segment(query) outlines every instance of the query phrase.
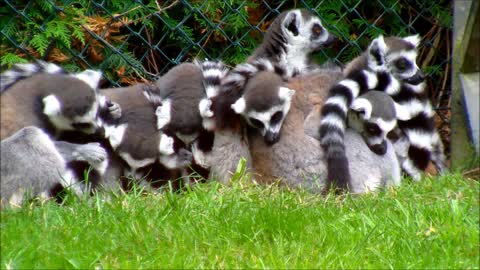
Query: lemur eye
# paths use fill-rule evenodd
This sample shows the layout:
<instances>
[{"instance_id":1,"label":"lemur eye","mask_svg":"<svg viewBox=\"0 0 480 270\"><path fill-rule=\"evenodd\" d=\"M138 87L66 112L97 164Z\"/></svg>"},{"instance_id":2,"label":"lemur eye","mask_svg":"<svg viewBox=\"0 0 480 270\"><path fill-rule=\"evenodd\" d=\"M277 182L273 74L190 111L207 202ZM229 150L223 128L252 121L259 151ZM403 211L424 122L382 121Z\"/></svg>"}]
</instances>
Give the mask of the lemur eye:
<instances>
[{"instance_id":1,"label":"lemur eye","mask_svg":"<svg viewBox=\"0 0 480 270\"><path fill-rule=\"evenodd\" d=\"M398 133L394 130L390 131L387 135L387 138L394 142L398 140L399 138L399 134L396 134Z\"/></svg>"},{"instance_id":2,"label":"lemur eye","mask_svg":"<svg viewBox=\"0 0 480 270\"><path fill-rule=\"evenodd\" d=\"M314 24L312 28L312 35L315 37L317 37L321 35L323 31L323 28L318 24Z\"/></svg>"},{"instance_id":3,"label":"lemur eye","mask_svg":"<svg viewBox=\"0 0 480 270\"><path fill-rule=\"evenodd\" d=\"M93 127L92 123L72 123L72 126L73 128L81 130L82 129L89 129Z\"/></svg>"},{"instance_id":4,"label":"lemur eye","mask_svg":"<svg viewBox=\"0 0 480 270\"><path fill-rule=\"evenodd\" d=\"M260 121L254 118L249 118L249 121L251 125L257 128L262 129L264 126L264 124Z\"/></svg>"},{"instance_id":5,"label":"lemur eye","mask_svg":"<svg viewBox=\"0 0 480 270\"><path fill-rule=\"evenodd\" d=\"M402 71L407 70L410 66L410 64L406 59L402 58L400 59L399 59L395 62L395 66L398 70Z\"/></svg>"},{"instance_id":6,"label":"lemur eye","mask_svg":"<svg viewBox=\"0 0 480 270\"><path fill-rule=\"evenodd\" d=\"M377 124L371 123L365 123L365 130L370 134L375 135L379 135L381 134L381 130L378 126Z\"/></svg>"},{"instance_id":7,"label":"lemur eye","mask_svg":"<svg viewBox=\"0 0 480 270\"><path fill-rule=\"evenodd\" d=\"M283 112L279 111L275 113L272 117L270 121L271 125L274 125L278 123L282 120L283 116Z\"/></svg>"}]
</instances>

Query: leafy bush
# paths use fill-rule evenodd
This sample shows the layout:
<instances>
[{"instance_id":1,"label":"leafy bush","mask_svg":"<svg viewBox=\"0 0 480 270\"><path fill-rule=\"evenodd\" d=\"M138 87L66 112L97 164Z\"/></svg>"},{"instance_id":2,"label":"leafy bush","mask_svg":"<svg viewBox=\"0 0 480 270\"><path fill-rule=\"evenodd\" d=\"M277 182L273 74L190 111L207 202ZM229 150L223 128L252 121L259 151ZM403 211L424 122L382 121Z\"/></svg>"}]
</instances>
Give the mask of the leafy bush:
<instances>
[{"instance_id":1,"label":"leafy bush","mask_svg":"<svg viewBox=\"0 0 480 270\"><path fill-rule=\"evenodd\" d=\"M101 68L113 85L130 84L136 81L152 79L157 75L165 72L173 65L196 57L221 59L231 65L241 62L257 46L269 24L281 11L302 6L317 12L327 27L345 43L316 55L319 61L330 59L338 63L345 63L360 53L372 39L380 34L393 35L421 34L424 38L425 49L434 50L434 57L429 57L425 67L435 76L441 76L449 55L441 44L435 44L435 35L445 37L452 25L450 2L432 0L403 2L395 0L370 1L342 0L307 0L297 7L293 1L221 0L203 1L193 0L189 2L179 1L95 1L79 0L49 1L31 0L6 1L7 5L0 8L0 21L2 48L1 63L4 68L18 62L33 58L40 58L59 63L69 70L77 70L85 68ZM431 31L432 25L437 28L438 32Z\"/></svg>"}]
</instances>

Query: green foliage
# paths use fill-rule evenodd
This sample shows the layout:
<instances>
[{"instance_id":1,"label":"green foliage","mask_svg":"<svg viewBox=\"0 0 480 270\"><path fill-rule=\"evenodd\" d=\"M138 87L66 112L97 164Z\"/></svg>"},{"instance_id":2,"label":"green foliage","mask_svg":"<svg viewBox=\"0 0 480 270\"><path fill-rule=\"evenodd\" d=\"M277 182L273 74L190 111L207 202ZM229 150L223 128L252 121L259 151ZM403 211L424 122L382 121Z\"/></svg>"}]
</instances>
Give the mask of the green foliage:
<instances>
[{"instance_id":1,"label":"green foliage","mask_svg":"<svg viewBox=\"0 0 480 270\"><path fill-rule=\"evenodd\" d=\"M275 1L268 4L257 0L165 1L128 1L118 0L106 1L68 0L23 0L17 1L5 0L10 4L0 7L1 42L4 46L2 52L14 54L22 58L40 58L59 63L73 70L87 67L100 68L107 73L107 78L115 85L131 83L139 79L154 79L154 74L162 74L176 64L197 57L204 58L221 59L229 65L234 65L245 60L261 41L263 35L258 29L264 30L278 12L295 7L305 7L316 12L329 30L345 43L343 47L325 50L314 56L320 63L329 60L345 63L357 56L378 34L402 36L415 33L425 34L429 32L433 24L449 29L452 25L451 3L447 0L408 1L388 0L365 1L349 0L311 0L299 1L303 6L294 1ZM127 55L121 57L111 52L113 48ZM120 67L124 67L124 72L116 72ZM437 62L430 65L445 65ZM12 62L4 61L9 66Z\"/></svg>"},{"instance_id":2,"label":"green foliage","mask_svg":"<svg viewBox=\"0 0 480 270\"><path fill-rule=\"evenodd\" d=\"M0 57L0 65L3 66L12 66L13 64L20 63L28 63L28 60L27 60L16 55L8 52Z\"/></svg>"}]
</instances>

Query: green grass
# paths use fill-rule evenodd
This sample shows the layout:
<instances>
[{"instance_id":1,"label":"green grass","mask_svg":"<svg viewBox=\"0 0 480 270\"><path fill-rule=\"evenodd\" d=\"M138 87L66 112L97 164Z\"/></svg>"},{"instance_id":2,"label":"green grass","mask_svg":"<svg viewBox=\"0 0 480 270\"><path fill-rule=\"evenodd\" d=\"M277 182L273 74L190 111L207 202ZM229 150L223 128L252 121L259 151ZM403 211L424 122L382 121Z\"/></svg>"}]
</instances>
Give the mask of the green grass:
<instances>
[{"instance_id":1,"label":"green grass","mask_svg":"<svg viewBox=\"0 0 480 270\"><path fill-rule=\"evenodd\" d=\"M356 196L323 197L305 192L272 186L258 186L239 181L228 187L215 183L197 185L191 190L181 193L167 192L155 195L123 194L106 201L97 196L84 200L72 199L62 207L52 202L25 206L17 210L8 209L1 212L1 268L127 268L471 268L479 268L479 182L462 178L459 174L451 174L438 178L426 179L420 183L406 183L400 187L375 194Z\"/></svg>"}]
</instances>

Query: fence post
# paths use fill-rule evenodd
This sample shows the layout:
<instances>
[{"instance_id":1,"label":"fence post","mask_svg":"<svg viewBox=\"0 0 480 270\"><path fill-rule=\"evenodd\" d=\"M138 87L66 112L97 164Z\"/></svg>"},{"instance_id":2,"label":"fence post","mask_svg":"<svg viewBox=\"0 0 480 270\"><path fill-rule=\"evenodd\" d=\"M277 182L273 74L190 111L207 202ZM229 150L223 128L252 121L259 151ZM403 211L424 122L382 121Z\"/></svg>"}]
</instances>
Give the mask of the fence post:
<instances>
[{"instance_id":1,"label":"fence post","mask_svg":"<svg viewBox=\"0 0 480 270\"><path fill-rule=\"evenodd\" d=\"M453 70L452 83L452 104L451 127L451 154L452 166L458 168L464 166L466 161L475 155L472 150L472 141L475 146L477 156L479 152L479 132L478 128L479 122L479 111L478 113L480 92L479 88L480 38L480 26L479 3L474 0L472 1L454 1L454 15L455 21L454 25L453 38L454 44L452 66Z\"/></svg>"}]
</instances>

